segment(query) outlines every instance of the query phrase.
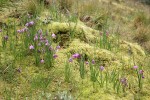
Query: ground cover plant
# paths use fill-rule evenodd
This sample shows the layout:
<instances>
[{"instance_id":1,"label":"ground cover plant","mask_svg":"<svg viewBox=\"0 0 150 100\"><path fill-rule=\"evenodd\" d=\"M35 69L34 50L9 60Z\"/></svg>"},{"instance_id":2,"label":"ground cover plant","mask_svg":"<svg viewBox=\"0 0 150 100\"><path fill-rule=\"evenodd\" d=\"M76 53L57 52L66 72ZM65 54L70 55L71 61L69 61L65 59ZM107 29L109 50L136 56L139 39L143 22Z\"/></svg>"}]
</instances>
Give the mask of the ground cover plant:
<instances>
[{"instance_id":1,"label":"ground cover plant","mask_svg":"<svg viewBox=\"0 0 150 100\"><path fill-rule=\"evenodd\" d=\"M2 9L0 12L0 84L0 99L5 100L73 100L121 100L148 100L150 96L150 87L149 89L150 81L149 71L150 63L150 45L149 47L150 40L149 29L150 25L149 6L137 1L113 0L57 0L15 0L17 1L2 0L0 6ZM133 4L137 2L137 6Z\"/></svg>"}]
</instances>

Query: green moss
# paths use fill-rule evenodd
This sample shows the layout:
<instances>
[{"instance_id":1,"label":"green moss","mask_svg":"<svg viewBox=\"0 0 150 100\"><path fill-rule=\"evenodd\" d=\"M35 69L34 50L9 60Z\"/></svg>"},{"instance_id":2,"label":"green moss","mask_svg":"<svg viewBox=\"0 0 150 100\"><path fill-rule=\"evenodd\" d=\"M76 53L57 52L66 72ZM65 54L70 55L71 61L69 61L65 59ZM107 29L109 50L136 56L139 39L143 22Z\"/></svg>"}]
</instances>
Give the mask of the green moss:
<instances>
[{"instance_id":1,"label":"green moss","mask_svg":"<svg viewBox=\"0 0 150 100\"><path fill-rule=\"evenodd\" d=\"M121 41L120 43L119 52L116 54L120 57L122 57L122 59L126 64L130 64L129 63L133 66L136 64L145 64L143 62L145 57L146 57L144 50L137 44L133 43L130 43L126 41Z\"/></svg>"},{"instance_id":2,"label":"green moss","mask_svg":"<svg viewBox=\"0 0 150 100\"><path fill-rule=\"evenodd\" d=\"M6 52L1 52L0 57L1 60L0 64L1 66L5 66L11 64L13 62L14 58L13 56Z\"/></svg>"},{"instance_id":3,"label":"green moss","mask_svg":"<svg viewBox=\"0 0 150 100\"><path fill-rule=\"evenodd\" d=\"M93 47L94 46L90 46L89 44L82 42L78 39L76 39L72 41L72 42L67 50L67 52L70 52L71 54L76 53L85 54L87 56L87 60L91 60L93 59L98 63L103 65L104 64L105 66L105 63L107 67L108 65L111 66L114 61L114 63L118 62L119 65L119 63L116 56L114 55L115 54L107 50Z\"/></svg>"},{"instance_id":4,"label":"green moss","mask_svg":"<svg viewBox=\"0 0 150 100\"><path fill-rule=\"evenodd\" d=\"M49 28L50 32L62 35L63 34L67 34L68 34L67 37L66 36L66 35L65 36L66 38L69 38L70 38L71 34L74 38L78 38L82 40L82 41L91 42L95 41L96 37L93 35L99 32L95 30L93 30L93 29L86 26L82 24L80 23L82 22L76 23L72 23L74 22L68 23L52 22L52 23L48 25L48 30Z\"/></svg>"},{"instance_id":5,"label":"green moss","mask_svg":"<svg viewBox=\"0 0 150 100\"><path fill-rule=\"evenodd\" d=\"M102 89L97 82L94 90L92 84L89 77L89 66L87 65L85 66L86 72L85 80L81 80L79 70L79 64L77 60L74 60L71 64L71 69L72 73L71 77L71 81L72 82L68 83L64 81L64 67L68 60L67 54L70 58L73 53L86 54L86 60L91 61L93 58L96 62L98 67L102 65L109 70L114 69L120 70L122 74L123 72L119 69L130 64L132 66L135 64L144 64L143 60L146 56L144 51L139 45L122 40L119 41L119 47L117 47L118 43L115 36L111 36L107 38L111 41L112 47L111 51L97 47L95 47L95 43L99 40L99 31L86 26L82 22L78 21L77 23L70 22L57 22L51 21L50 24L41 25L44 29L48 30L52 33L54 33L57 35L57 39L55 40L53 46L61 42L62 44L61 48L56 54L59 56L54 60L54 65L52 68L46 69L44 64L40 64L37 68L34 63L34 59L33 56L27 56L23 58L19 61L16 61L16 68L21 68L21 73L16 72L15 77L16 85L7 83L4 81L0 81L0 90L4 90L4 87L12 88L12 90L15 95L12 96L12 98L19 99L26 98L33 99L31 98L37 99L42 98L43 93L50 93L55 96L59 91L66 91L64 90L70 91L72 95L76 98L77 97L82 100L87 99L93 100L102 99L112 100L121 99L125 100L129 99L133 99L136 93L129 90L125 93L116 94L115 90L114 92L111 82L108 86L108 88L103 87ZM12 55L5 53L1 52L0 56L1 64L4 65L13 61L14 59ZM51 84L48 85L47 88L42 90L43 86L40 86L40 81L45 82L44 78L48 78L52 78ZM146 81L146 84L144 84L144 89L147 93L142 94L144 100L149 97L149 82ZM0 95L5 95L6 92L0 91ZM127 77L133 76L133 78L136 78L133 73ZM49 16L46 12L45 16ZM38 86L34 86L34 82ZM66 46L64 49L62 46ZM117 48L117 51L114 50ZM65 20L65 15L64 18ZM12 69L15 70L17 69ZM145 76L145 71L144 74Z\"/></svg>"}]
</instances>

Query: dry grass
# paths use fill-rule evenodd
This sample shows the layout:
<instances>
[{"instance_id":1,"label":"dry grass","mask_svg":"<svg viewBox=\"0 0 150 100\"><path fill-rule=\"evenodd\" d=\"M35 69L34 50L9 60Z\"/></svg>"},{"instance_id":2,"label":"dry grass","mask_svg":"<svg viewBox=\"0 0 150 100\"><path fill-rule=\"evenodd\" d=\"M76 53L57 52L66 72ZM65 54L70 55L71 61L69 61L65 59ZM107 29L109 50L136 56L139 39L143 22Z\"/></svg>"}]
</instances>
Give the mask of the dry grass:
<instances>
[{"instance_id":1,"label":"dry grass","mask_svg":"<svg viewBox=\"0 0 150 100\"><path fill-rule=\"evenodd\" d=\"M34 14L38 14L44 9L42 5L37 1L39 0L24 0L21 5L22 10L26 13Z\"/></svg>"}]
</instances>

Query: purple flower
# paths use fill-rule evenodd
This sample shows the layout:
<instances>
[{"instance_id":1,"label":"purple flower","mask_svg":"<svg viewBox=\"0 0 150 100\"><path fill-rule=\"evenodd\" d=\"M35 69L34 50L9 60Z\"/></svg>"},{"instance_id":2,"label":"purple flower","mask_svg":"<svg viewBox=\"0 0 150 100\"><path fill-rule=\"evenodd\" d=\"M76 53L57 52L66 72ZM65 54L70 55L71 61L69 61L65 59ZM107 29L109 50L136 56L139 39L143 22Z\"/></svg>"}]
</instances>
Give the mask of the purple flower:
<instances>
[{"instance_id":1,"label":"purple flower","mask_svg":"<svg viewBox=\"0 0 150 100\"><path fill-rule=\"evenodd\" d=\"M85 62L87 66L89 63L87 60L86 62Z\"/></svg>"},{"instance_id":2,"label":"purple flower","mask_svg":"<svg viewBox=\"0 0 150 100\"><path fill-rule=\"evenodd\" d=\"M46 38L41 35L40 38L40 42L45 42L45 40Z\"/></svg>"},{"instance_id":3,"label":"purple flower","mask_svg":"<svg viewBox=\"0 0 150 100\"><path fill-rule=\"evenodd\" d=\"M18 33L22 33L22 31L21 30L17 30Z\"/></svg>"},{"instance_id":4,"label":"purple flower","mask_svg":"<svg viewBox=\"0 0 150 100\"><path fill-rule=\"evenodd\" d=\"M35 22L31 21L27 23L26 22L25 26L30 27L34 25L34 23Z\"/></svg>"},{"instance_id":5,"label":"purple flower","mask_svg":"<svg viewBox=\"0 0 150 100\"><path fill-rule=\"evenodd\" d=\"M104 67L102 66L100 66L100 70L103 71L104 69Z\"/></svg>"},{"instance_id":6,"label":"purple flower","mask_svg":"<svg viewBox=\"0 0 150 100\"><path fill-rule=\"evenodd\" d=\"M56 48L56 49L60 49L60 48L59 44Z\"/></svg>"},{"instance_id":7,"label":"purple flower","mask_svg":"<svg viewBox=\"0 0 150 100\"><path fill-rule=\"evenodd\" d=\"M121 81L122 85L127 86L127 79L125 78L121 78L120 83Z\"/></svg>"},{"instance_id":8,"label":"purple flower","mask_svg":"<svg viewBox=\"0 0 150 100\"><path fill-rule=\"evenodd\" d=\"M139 70L139 74L143 74L145 72L143 70Z\"/></svg>"},{"instance_id":9,"label":"purple flower","mask_svg":"<svg viewBox=\"0 0 150 100\"><path fill-rule=\"evenodd\" d=\"M41 36L43 32L42 33L42 29L38 30L38 32Z\"/></svg>"},{"instance_id":10,"label":"purple flower","mask_svg":"<svg viewBox=\"0 0 150 100\"><path fill-rule=\"evenodd\" d=\"M40 62L43 63L44 63L44 59L41 59Z\"/></svg>"},{"instance_id":11,"label":"purple flower","mask_svg":"<svg viewBox=\"0 0 150 100\"><path fill-rule=\"evenodd\" d=\"M52 38L56 38L56 36L53 32L52 37Z\"/></svg>"},{"instance_id":12,"label":"purple flower","mask_svg":"<svg viewBox=\"0 0 150 100\"><path fill-rule=\"evenodd\" d=\"M82 56L80 54L76 53L72 55L72 58L80 58Z\"/></svg>"},{"instance_id":13,"label":"purple flower","mask_svg":"<svg viewBox=\"0 0 150 100\"><path fill-rule=\"evenodd\" d=\"M33 50L34 48L33 44L32 46L31 44L29 47L30 50Z\"/></svg>"},{"instance_id":14,"label":"purple flower","mask_svg":"<svg viewBox=\"0 0 150 100\"><path fill-rule=\"evenodd\" d=\"M7 41L8 40L8 36L6 36L8 35L4 36L4 40Z\"/></svg>"},{"instance_id":15,"label":"purple flower","mask_svg":"<svg viewBox=\"0 0 150 100\"><path fill-rule=\"evenodd\" d=\"M50 44L47 42L44 44L47 46Z\"/></svg>"},{"instance_id":16,"label":"purple flower","mask_svg":"<svg viewBox=\"0 0 150 100\"><path fill-rule=\"evenodd\" d=\"M29 31L28 30L28 28L26 27L24 28L23 28L19 30L16 31L19 33L21 33Z\"/></svg>"},{"instance_id":17,"label":"purple flower","mask_svg":"<svg viewBox=\"0 0 150 100\"><path fill-rule=\"evenodd\" d=\"M69 58L69 62L72 62L74 60L71 58Z\"/></svg>"},{"instance_id":18,"label":"purple flower","mask_svg":"<svg viewBox=\"0 0 150 100\"><path fill-rule=\"evenodd\" d=\"M95 64L95 60L92 60L92 64Z\"/></svg>"},{"instance_id":19,"label":"purple flower","mask_svg":"<svg viewBox=\"0 0 150 100\"><path fill-rule=\"evenodd\" d=\"M2 32L1 28L0 31L1 32Z\"/></svg>"},{"instance_id":20,"label":"purple flower","mask_svg":"<svg viewBox=\"0 0 150 100\"><path fill-rule=\"evenodd\" d=\"M28 28L26 27L22 29L23 32L27 32L28 30Z\"/></svg>"},{"instance_id":21,"label":"purple flower","mask_svg":"<svg viewBox=\"0 0 150 100\"><path fill-rule=\"evenodd\" d=\"M41 34L40 36L40 40L42 41L43 40L43 36Z\"/></svg>"},{"instance_id":22,"label":"purple flower","mask_svg":"<svg viewBox=\"0 0 150 100\"><path fill-rule=\"evenodd\" d=\"M24 25L28 27L29 25L29 23L27 23Z\"/></svg>"},{"instance_id":23,"label":"purple flower","mask_svg":"<svg viewBox=\"0 0 150 100\"><path fill-rule=\"evenodd\" d=\"M53 58L57 58L59 56L55 54L54 53Z\"/></svg>"},{"instance_id":24,"label":"purple flower","mask_svg":"<svg viewBox=\"0 0 150 100\"><path fill-rule=\"evenodd\" d=\"M31 25L34 25L34 21L32 21L28 23Z\"/></svg>"},{"instance_id":25,"label":"purple flower","mask_svg":"<svg viewBox=\"0 0 150 100\"><path fill-rule=\"evenodd\" d=\"M137 66L133 66L133 70L134 68L135 70L139 67Z\"/></svg>"},{"instance_id":26,"label":"purple flower","mask_svg":"<svg viewBox=\"0 0 150 100\"><path fill-rule=\"evenodd\" d=\"M35 34L34 41L38 40L38 36L36 35Z\"/></svg>"},{"instance_id":27,"label":"purple flower","mask_svg":"<svg viewBox=\"0 0 150 100\"><path fill-rule=\"evenodd\" d=\"M143 78L145 78L143 74L142 77Z\"/></svg>"}]
</instances>

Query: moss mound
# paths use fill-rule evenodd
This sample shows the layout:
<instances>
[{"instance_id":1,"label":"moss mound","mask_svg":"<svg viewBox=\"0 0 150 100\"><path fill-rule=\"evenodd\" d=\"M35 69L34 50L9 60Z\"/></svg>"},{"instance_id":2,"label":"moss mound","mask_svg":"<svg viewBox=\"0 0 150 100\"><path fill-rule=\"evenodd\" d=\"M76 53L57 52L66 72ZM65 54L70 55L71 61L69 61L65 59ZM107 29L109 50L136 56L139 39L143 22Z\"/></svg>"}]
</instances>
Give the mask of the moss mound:
<instances>
[{"instance_id":1,"label":"moss mound","mask_svg":"<svg viewBox=\"0 0 150 100\"><path fill-rule=\"evenodd\" d=\"M71 36L77 38L81 39L83 41L87 42L91 42L95 41L96 37L94 34L98 34L98 31L86 26L81 22L76 23L70 22L72 23L64 23L56 22L52 22L52 23L48 25L48 28L50 31L51 32L62 35L65 35L61 37L64 38L70 38Z\"/></svg>"},{"instance_id":2,"label":"moss mound","mask_svg":"<svg viewBox=\"0 0 150 100\"><path fill-rule=\"evenodd\" d=\"M95 47L95 46L97 42L100 38L103 38L103 36L97 36L99 35L99 31L86 26L82 23L80 22L76 23L70 22L72 23L64 23L56 22L52 22L52 23L48 25L48 29L49 29L51 33L55 33L60 40L61 40L60 45L66 46L67 45L65 52L73 54L74 53L78 53L85 54L87 58L86 60L90 60L94 59L99 63L106 66L123 66L121 65L127 66L130 62L131 66L138 64L137 63L137 62L141 64L143 63L143 60L145 57L146 56L144 51L139 45L135 43L131 43L123 40L116 40L116 36L112 35L109 36L108 39L110 42L112 46L112 50L108 50L103 48L97 47ZM73 38L71 37L72 35L73 37Z\"/></svg>"}]
</instances>

